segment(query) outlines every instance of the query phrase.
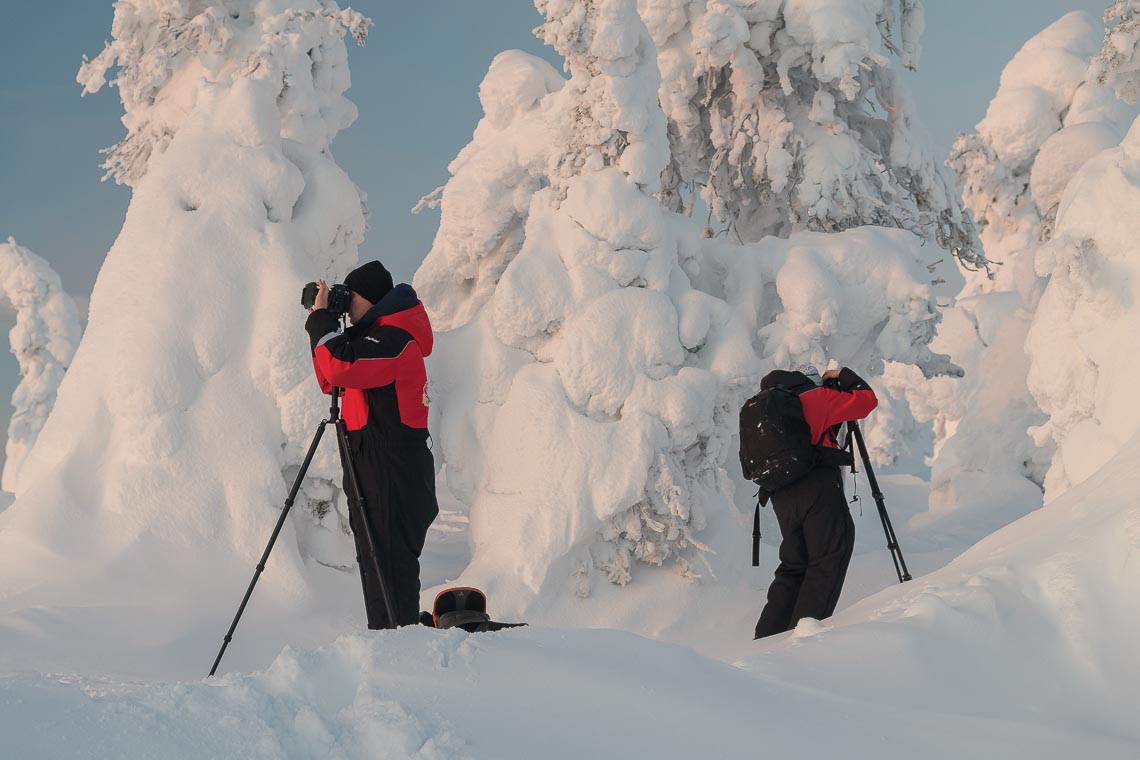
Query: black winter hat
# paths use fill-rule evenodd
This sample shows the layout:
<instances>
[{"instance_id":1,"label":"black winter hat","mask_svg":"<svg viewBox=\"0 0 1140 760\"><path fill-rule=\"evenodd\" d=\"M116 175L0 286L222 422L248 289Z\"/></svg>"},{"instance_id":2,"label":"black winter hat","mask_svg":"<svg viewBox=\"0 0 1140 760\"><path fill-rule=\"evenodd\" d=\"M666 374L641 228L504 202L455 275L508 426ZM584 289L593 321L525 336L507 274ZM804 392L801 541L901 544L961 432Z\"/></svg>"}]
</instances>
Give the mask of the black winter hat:
<instances>
[{"instance_id":1,"label":"black winter hat","mask_svg":"<svg viewBox=\"0 0 1140 760\"><path fill-rule=\"evenodd\" d=\"M393 277L380 261L371 261L356 268L345 277L344 283L348 288L373 304L378 302L394 288Z\"/></svg>"}]
</instances>

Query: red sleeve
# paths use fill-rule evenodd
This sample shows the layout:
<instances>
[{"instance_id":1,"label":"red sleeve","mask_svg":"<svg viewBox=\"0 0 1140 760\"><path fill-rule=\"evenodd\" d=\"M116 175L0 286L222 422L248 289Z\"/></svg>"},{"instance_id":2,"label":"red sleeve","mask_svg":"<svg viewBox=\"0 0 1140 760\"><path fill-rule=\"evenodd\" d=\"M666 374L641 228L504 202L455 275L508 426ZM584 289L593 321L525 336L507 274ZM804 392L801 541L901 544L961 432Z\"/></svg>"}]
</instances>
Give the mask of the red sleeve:
<instances>
[{"instance_id":1,"label":"red sleeve","mask_svg":"<svg viewBox=\"0 0 1140 760\"><path fill-rule=\"evenodd\" d=\"M850 420L861 420L877 407L877 398L871 389L863 389L846 392L823 388L827 401L823 424L825 429Z\"/></svg>"},{"instance_id":2,"label":"red sleeve","mask_svg":"<svg viewBox=\"0 0 1140 760\"><path fill-rule=\"evenodd\" d=\"M842 391L821 387L805 392L800 396L805 418L811 428L813 442L820 443L828 429L843 422L864 419L877 405L877 398L872 390L867 388L850 391Z\"/></svg>"},{"instance_id":3,"label":"red sleeve","mask_svg":"<svg viewBox=\"0 0 1140 760\"><path fill-rule=\"evenodd\" d=\"M313 361L316 376L320 387L323 393L327 394L331 394L333 386L328 380L322 371L321 366L314 354Z\"/></svg>"}]
</instances>

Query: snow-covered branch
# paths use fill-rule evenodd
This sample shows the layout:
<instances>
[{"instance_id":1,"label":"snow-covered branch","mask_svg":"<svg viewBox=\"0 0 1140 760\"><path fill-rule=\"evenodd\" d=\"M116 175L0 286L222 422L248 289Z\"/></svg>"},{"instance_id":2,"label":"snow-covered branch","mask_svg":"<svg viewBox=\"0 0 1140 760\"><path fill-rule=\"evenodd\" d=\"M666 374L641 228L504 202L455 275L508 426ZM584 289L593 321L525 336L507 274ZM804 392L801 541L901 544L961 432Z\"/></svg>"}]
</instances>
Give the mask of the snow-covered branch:
<instances>
[{"instance_id":1,"label":"snow-covered branch","mask_svg":"<svg viewBox=\"0 0 1140 760\"><path fill-rule=\"evenodd\" d=\"M1099 83L1113 87L1121 99L1134 104L1140 92L1140 0L1116 0L1105 10L1105 21L1116 24L1106 31L1102 50L1092 61L1090 74Z\"/></svg>"}]
</instances>

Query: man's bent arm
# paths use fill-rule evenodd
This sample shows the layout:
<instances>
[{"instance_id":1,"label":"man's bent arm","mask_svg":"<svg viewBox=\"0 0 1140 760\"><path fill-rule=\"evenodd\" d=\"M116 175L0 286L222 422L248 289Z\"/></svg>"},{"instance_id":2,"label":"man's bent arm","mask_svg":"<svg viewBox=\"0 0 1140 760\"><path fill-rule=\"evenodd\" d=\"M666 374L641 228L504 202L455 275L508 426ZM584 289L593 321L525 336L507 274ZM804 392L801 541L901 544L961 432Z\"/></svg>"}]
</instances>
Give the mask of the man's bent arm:
<instances>
[{"instance_id":1,"label":"man's bent arm","mask_svg":"<svg viewBox=\"0 0 1140 760\"><path fill-rule=\"evenodd\" d=\"M877 407L878 401L874 392L862 378L849 368L844 367L840 372L837 381L837 391L826 387L828 405L824 427L827 428L844 422L863 419Z\"/></svg>"},{"instance_id":2,"label":"man's bent arm","mask_svg":"<svg viewBox=\"0 0 1140 760\"><path fill-rule=\"evenodd\" d=\"M339 334L334 331L339 323L327 310L318 309L311 314L306 324L312 344L314 368L323 389L334 387L361 389L382 387L394 383L400 356L406 351L417 350L402 330L383 328L366 333L354 331Z\"/></svg>"}]
</instances>

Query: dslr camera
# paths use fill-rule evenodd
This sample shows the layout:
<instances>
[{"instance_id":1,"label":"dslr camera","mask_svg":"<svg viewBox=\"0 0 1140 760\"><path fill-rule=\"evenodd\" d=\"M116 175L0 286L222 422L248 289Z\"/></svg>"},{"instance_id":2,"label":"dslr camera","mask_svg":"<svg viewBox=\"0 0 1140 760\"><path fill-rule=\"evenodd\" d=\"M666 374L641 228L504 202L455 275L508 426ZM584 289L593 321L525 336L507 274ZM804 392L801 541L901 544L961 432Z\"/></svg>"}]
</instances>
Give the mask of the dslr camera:
<instances>
[{"instance_id":1,"label":"dslr camera","mask_svg":"<svg viewBox=\"0 0 1140 760\"><path fill-rule=\"evenodd\" d=\"M330 287L327 309L335 316L339 318L347 313L352 300L352 292L345 284L335 284ZM319 290L319 284L315 282L308 282L302 290L301 303L305 309L312 309Z\"/></svg>"}]
</instances>

